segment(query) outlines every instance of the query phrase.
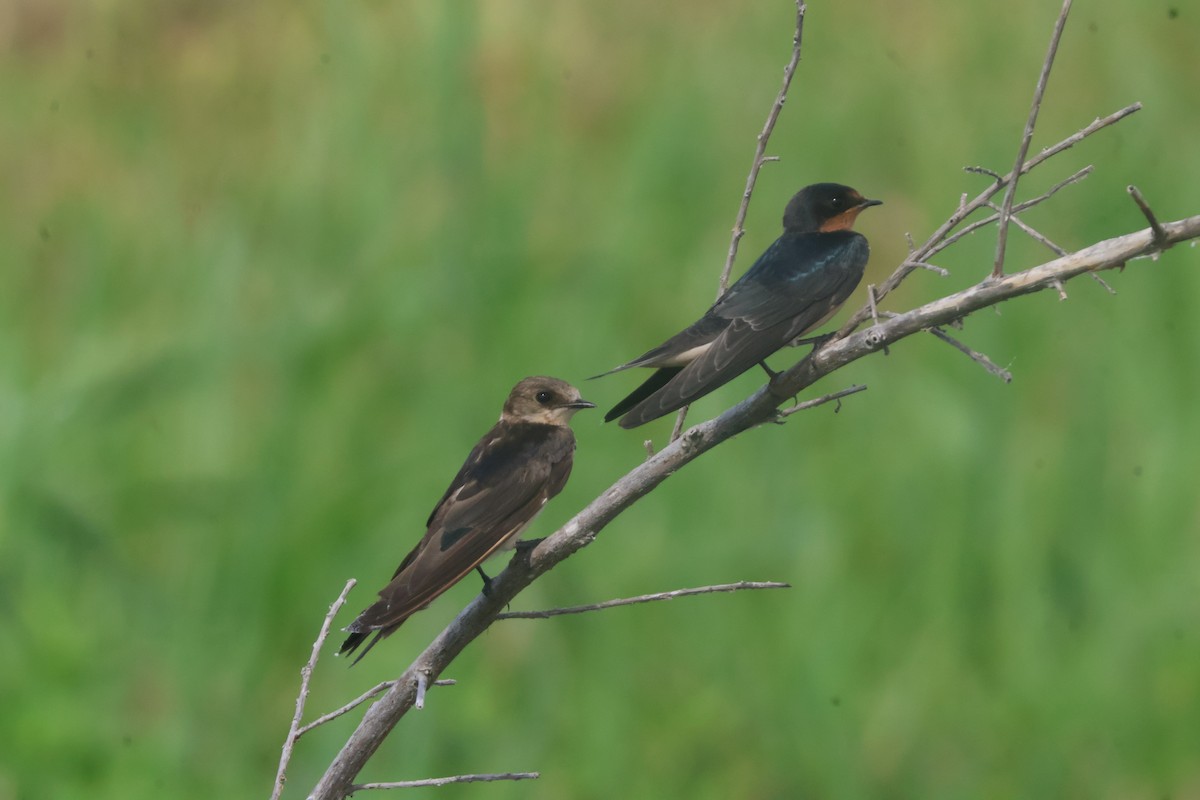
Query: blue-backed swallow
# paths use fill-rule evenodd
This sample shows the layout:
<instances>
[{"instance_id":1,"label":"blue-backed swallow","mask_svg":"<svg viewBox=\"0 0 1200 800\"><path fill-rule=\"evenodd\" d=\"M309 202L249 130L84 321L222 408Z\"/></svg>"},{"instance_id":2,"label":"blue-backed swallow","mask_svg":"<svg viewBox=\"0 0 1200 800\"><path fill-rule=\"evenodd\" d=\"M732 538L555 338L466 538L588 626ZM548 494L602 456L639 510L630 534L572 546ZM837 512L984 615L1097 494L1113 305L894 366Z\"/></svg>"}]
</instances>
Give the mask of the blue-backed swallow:
<instances>
[{"instance_id":1,"label":"blue-backed swallow","mask_svg":"<svg viewBox=\"0 0 1200 800\"><path fill-rule=\"evenodd\" d=\"M620 427L633 428L692 403L759 363L773 377L764 360L773 353L826 322L848 298L862 279L869 254L867 238L851 229L859 212L883 201L867 199L847 185L820 182L803 188L788 202L783 217L783 233L697 322L639 357L597 377L636 367L656 368L654 374L606 414L605 422L620 417Z\"/></svg>"},{"instance_id":2,"label":"blue-backed swallow","mask_svg":"<svg viewBox=\"0 0 1200 800\"><path fill-rule=\"evenodd\" d=\"M576 441L568 423L577 410L596 407L582 398L576 387L555 378L538 376L523 379L511 391L497 424L478 442L427 520L427 533L399 565L390 583L379 592L379 600L361 613L346 629L349 633L338 654L352 653L373 633L374 637L353 663L357 663L381 639L391 634L411 615L420 610L476 568L484 580L485 593L490 581L481 568L482 562L500 550L510 548L551 498L561 492L571 471Z\"/></svg>"}]
</instances>

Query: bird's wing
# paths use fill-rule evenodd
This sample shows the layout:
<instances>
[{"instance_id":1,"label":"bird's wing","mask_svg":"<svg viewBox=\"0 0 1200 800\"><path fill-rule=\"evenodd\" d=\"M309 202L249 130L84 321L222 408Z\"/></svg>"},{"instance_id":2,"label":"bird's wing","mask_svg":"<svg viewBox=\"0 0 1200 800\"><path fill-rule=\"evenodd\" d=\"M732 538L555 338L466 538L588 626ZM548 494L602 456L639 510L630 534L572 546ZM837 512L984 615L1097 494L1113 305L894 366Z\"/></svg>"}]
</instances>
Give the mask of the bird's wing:
<instances>
[{"instance_id":1,"label":"bird's wing","mask_svg":"<svg viewBox=\"0 0 1200 800\"><path fill-rule=\"evenodd\" d=\"M681 370L670 382L629 411L620 421L622 427L631 428L671 412L714 390L759 363L797 337L822 323L849 297L861 278L868 254L865 239L856 235L841 247L817 248L791 263L801 263L803 267L788 274L774 268L778 261L765 260L774 247L718 301L710 313L728 320L725 327L706 350Z\"/></svg>"},{"instance_id":2,"label":"bird's wing","mask_svg":"<svg viewBox=\"0 0 1200 800\"><path fill-rule=\"evenodd\" d=\"M867 240L859 234L848 231L840 234L815 234L784 236L774 242L755 263L714 305L709 313L734 323L741 322L752 330L770 328L786 320L807 321L810 328L823 318L819 314L810 318L803 313L827 298L837 297L839 306L853 290L860 279L869 255Z\"/></svg>"},{"instance_id":3,"label":"bird's wing","mask_svg":"<svg viewBox=\"0 0 1200 800\"><path fill-rule=\"evenodd\" d=\"M476 446L429 519L428 530L419 545L404 559L391 582L380 593L380 601L364 612L354 623L360 630L392 627L422 608L490 556L511 537L519 533L564 486L571 470L574 438L567 427L537 425L539 436L500 436L501 422Z\"/></svg>"},{"instance_id":4,"label":"bird's wing","mask_svg":"<svg viewBox=\"0 0 1200 800\"><path fill-rule=\"evenodd\" d=\"M632 360L610 370L591 377L597 378L635 367L675 367L687 362L686 356L692 351L710 344L728 324L728 319L714 316L711 309L702 318L662 343Z\"/></svg>"}]
</instances>

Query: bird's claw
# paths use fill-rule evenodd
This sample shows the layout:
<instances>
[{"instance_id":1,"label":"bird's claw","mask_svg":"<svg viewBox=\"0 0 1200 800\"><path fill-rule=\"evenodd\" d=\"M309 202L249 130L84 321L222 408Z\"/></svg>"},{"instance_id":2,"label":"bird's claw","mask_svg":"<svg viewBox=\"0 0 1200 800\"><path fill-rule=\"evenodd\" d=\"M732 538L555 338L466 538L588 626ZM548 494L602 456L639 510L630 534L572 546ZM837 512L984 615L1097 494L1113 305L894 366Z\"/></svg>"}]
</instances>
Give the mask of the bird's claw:
<instances>
[{"instance_id":1,"label":"bird's claw","mask_svg":"<svg viewBox=\"0 0 1200 800\"><path fill-rule=\"evenodd\" d=\"M482 594L486 597L490 596L493 579L484 572L481 566L477 566L476 569L483 581L483 586L481 590Z\"/></svg>"},{"instance_id":2,"label":"bird's claw","mask_svg":"<svg viewBox=\"0 0 1200 800\"><path fill-rule=\"evenodd\" d=\"M514 548L517 553L521 554L525 554L531 551L545 539L543 538L538 538L536 539L526 539L520 540L516 543Z\"/></svg>"}]
</instances>

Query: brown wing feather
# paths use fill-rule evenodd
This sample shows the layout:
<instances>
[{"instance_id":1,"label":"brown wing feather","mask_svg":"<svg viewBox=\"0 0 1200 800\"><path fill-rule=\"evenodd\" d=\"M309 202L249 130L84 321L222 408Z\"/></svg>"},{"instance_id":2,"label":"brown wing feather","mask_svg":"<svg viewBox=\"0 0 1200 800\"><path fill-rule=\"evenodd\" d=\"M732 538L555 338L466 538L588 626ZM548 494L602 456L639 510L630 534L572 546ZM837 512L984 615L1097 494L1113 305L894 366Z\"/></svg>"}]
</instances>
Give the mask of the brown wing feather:
<instances>
[{"instance_id":1,"label":"brown wing feather","mask_svg":"<svg viewBox=\"0 0 1200 800\"><path fill-rule=\"evenodd\" d=\"M379 594L381 600L363 612L347 630L357 633L380 629L385 636L480 564L531 521L548 500L560 492L570 473L575 439L568 427L500 423L479 442L431 515L425 537L404 560L392 580Z\"/></svg>"}]
</instances>

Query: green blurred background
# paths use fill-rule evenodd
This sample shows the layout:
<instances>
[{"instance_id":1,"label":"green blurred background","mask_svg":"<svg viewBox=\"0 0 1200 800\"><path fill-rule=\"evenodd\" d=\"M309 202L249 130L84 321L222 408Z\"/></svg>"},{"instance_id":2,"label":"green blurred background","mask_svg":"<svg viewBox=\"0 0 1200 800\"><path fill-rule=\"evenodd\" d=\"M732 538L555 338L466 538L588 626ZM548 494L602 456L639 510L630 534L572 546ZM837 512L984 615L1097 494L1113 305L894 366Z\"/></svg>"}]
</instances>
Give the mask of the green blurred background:
<instances>
[{"instance_id":1,"label":"green blurred background","mask_svg":"<svg viewBox=\"0 0 1200 800\"><path fill-rule=\"evenodd\" d=\"M519 377L542 372L577 382L639 353L695 318L711 300L755 140L789 52L794 9L789 2L107 2L6 0L0 29L0 799L267 797L307 652L325 611L349 576L361 580L338 626L367 604L420 533L425 516ZM744 435L690 466L612 524L595 544L534 585L513 607L545 607L738 579L789 580L791 591L706 597L551 621L498 623L454 664L425 711L407 717L360 777L393 780L485 771L540 770L539 782L420 790L405 796L453 798L1200 798L1200 507L1197 484L1200 257L1188 246L1108 275L1115 298L1090 279L970 317L961 337L1015 372L1007 387L933 337L920 336L846 369L818 389L867 382L870 392ZM875 249L866 281L879 282L959 201L985 184L961 166L1010 167L1058 3L830 2L809 6L803 60L752 207L736 275L777 235L783 203L802 184L838 179L887 202L860 220ZM1136 182L1164 220L1199 213L1198 0L1137 3L1079 0L1065 35L1033 147L1045 146L1135 100L1146 110L1054 160L1023 184L1024 197L1093 162L1097 173L1027 218L1069 250L1144 226L1124 187ZM397 674L479 589L466 580L353 668L325 659L314 678L310 718ZM544 536L644 457L642 439L665 440L669 420L628 433L581 414L575 476L532 533ZM995 234L984 231L935 260L953 275L916 274L885 306L899 310L971 284L987 271ZM356 722L350 716L301 740L286 797L304 797ZM694 422L715 415L762 384L756 370L693 407ZM581 385L587 397L607 407L641 378L627 374ZM1043 261L1049 253L1014 231L1009 268Z\"/></svg>"}]
</instances>

